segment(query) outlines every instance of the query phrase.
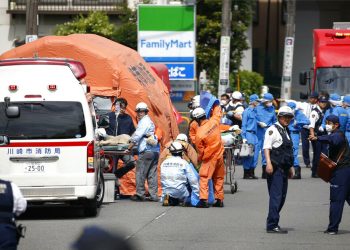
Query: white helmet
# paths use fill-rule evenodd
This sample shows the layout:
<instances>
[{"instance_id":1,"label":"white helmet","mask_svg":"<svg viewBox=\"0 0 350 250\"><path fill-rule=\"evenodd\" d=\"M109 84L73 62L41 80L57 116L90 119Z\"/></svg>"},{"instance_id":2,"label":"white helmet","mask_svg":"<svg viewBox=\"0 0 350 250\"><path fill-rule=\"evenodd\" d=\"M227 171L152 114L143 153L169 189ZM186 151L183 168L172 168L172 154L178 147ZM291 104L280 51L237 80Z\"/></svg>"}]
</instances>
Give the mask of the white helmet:
<instances>
[{"instance_id":1,"label":"white helmet","mask_svg":"<svg viewBox=\"0 0 350 250\"><path fill-rule=\"evenodd\" d=\"M242 94L238 91L234 91L231 96L233 98L231 99L237 100L241 100L242 98Z\"/></svg>"},{"instance_id":2,"label":"white helmet","mask_svg":"<svg viewBox=\"0 0 350 250\"><path fill-rule=\"evenodd\" d=\"M182 133L178 134L178 136L176 138L177 141L181 141L188 142L188 138L186 134L183 134Z\"/></svg>"},{"instance_id":3,"label":"white helmet","mask_svg":"<svg viewBox=\"0 0 350 250\"><path fill-rule=\"evenodd\" d=\"M175 154L179 154L183 152L183 147L181 143L176 141L172 142L169 148L170 153Z\"/></svg>"},{"instance_id":4,"label":"white helmet","mask_svg":"<svg viewBox=\"0 0 350 250\"><path fill-rule=\"evenodd\" d=\"M294 117L294 113L292 109L288 106L282 106L278 111L278 116L285 116Z\"/></svg>"},{"instance_id":5,"label":"white helmet","mask_svg":"<svg viewBox=\"0 0 350 250\"><path fill-rule=\"evenodd\" d=\"M193 97L192 100L192 108L194 109L200 107L200 95L197 95Z\"/></svg>"},{"instance_id":6,"label":"white helmet","mask_svg":"<svg viewBox=\"0 0 350 250\"><path fill-rule=\"evenodd\" d=\"M205 117L206 115L204 109L200 107L196 108L195 108L192 113L192 117L195 119L199 119Z\"/></svg>"},{"instance_id":7,"label":"white helmet","mask_svg":"<svg viewBox=\"0 0 350 250\"><path fill-rule=\"evenodd\" d=\"M141 102L137 104L136 107L135 111L137 112L142 111L149 111L147 104L143 102Z\"/></svg>"}]
</instances>

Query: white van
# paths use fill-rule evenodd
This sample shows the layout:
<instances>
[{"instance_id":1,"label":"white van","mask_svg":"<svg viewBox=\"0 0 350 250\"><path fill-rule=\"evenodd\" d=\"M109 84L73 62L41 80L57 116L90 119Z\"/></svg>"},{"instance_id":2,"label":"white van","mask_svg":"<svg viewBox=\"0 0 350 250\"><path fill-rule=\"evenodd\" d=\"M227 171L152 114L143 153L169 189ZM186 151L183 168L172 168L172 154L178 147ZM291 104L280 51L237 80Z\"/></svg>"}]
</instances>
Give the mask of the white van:
<instances>
[{"instance_id":1,"label":"white van","mask_svg":"<svg viewBox=\"0 0 350 250\"><path fill-rule=\"evenodd\" d=\"M102 203L104 192L104 184L103 175L99 166L99 151L95 144L96 138L95 133L96 123L92 107L86 99L84 87L81 83L86 74L84 67L81 63L70 59L32 58L25 59L0 60L0 125L0 135L5 135L9 137L11 143L0 147L0 178L12 181L18 185L29 203L35 204L56 203L66 203L72 205L83 205L87 216L96 216L98 208Z\"/></svg>"}]
</instances>

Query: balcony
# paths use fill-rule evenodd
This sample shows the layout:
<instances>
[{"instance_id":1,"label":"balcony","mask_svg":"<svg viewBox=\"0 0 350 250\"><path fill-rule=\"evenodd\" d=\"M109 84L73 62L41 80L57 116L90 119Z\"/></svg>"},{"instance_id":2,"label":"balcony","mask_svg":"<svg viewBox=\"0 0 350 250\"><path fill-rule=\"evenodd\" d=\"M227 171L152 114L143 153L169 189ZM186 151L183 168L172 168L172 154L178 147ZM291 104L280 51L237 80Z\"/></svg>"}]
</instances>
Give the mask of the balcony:
<instances>
[{"instance_id":1,"label":"balcony","mask_svg":"<svg viewBox=\"0 0 350 250\"><path fill-rule=\"evenodd\" d=\"M123 9L127 4L127 0L38 0L38 14L59 14L63 15L80 14L84 14L88 13L92 11L103 11L109 14L119 14L123 13L124 9ZM7 14L26 14L26 4L27 0L8 0L8 7Z\"/></svg>"}]
</instances>

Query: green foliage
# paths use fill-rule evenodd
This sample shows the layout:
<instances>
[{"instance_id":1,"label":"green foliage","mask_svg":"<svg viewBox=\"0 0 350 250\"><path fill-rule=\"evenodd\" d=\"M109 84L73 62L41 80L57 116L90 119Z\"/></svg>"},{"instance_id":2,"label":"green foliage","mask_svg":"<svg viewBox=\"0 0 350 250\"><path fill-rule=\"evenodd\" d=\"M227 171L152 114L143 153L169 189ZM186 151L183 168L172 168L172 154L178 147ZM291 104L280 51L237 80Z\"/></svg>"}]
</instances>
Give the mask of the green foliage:
<instances>
[{"instance_id":1,"label":"green foliage","mask_svg":"<svg viewBox=\"0 0 350 250\"><path fill-rule=\"evenodd\" d=\"M252 94L257 94L259 95L261 87L263 84L263 80L264 82L263 76L258 73L245 70L238 72L240 85L240 91L244 93L245 93L246 97L248 97ZM237 83L237 77L233 74L231 74L231 79L235 79L235 86Z\"/></svg>"},{"instance_id":2,"label":"green foliage","mask_svg":"<svg viewBox=\"0 0 350 250\"><path fill-rule=\"evenodd\" d=\"M221 19L221 0L199 0L197 3L197 71L199 74L204 68L207 72L207 77L213 80L215 86L217 86L219 66L220 54ZM253 0L233 0L232 5L232 29L230 55L230 67L231 71L236 71L240 68L243 56L243 52L249 48L247 41L246 32L252 20L252 12Z\"/></svg>"},{"instance_id":3,"label":"green foliage","mask_svg":"<svg viewBox=\"0 0 350 250\"><path fill-rule=\"evenodd\" d=\"M108 38L112 37L116 30L116 26L110 23L108 15L105 12L93 12L89 13L86 17L82 15L77 16L72 22L67 22L61 25L57 25L56 32L55 30L55 35L59 35L61 36L78 33L83 34L81 33L85 33L96 34Z\"/></svg>"}]
</instances>

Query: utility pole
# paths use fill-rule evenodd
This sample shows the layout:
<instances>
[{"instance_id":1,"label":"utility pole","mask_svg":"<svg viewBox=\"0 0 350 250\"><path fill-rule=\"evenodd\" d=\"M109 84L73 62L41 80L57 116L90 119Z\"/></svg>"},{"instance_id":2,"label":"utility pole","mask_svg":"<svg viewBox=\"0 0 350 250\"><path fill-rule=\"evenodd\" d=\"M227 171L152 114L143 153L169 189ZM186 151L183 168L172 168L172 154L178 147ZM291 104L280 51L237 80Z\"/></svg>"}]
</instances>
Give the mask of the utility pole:
<instances>
[{"instance_id":1,"label":"utility pole","mask_svg":"<svg viewBox=\"0 0 350 250\"><path fill-rule=\"evenodd\" d=\"M26 42L30 42L31 41L36 40L35 37L37 38L38 32L38 0L27 0L26 3Z\"/></svg>"},{"instance_id":2,"label":"utility pole","mask_svg":"<svg viewBox=\"0 0 350 250\"><path fill-rule=\"evenodd\" d=\"M295 20L296 4L296 0L288 0L287 5L287 15L286 34L284 48L283 69L281 89L281 97L284 99L290 99L291 97L292 72L293 60L294 41L295 33Z\"/></svg>"},{"instance_id":3,"label":"utility pole","mask_svg":"<svg viewBox=\"0 0 350 250\"><path fill-rule=\"evenodd\" d=\"M228 86L229 88L229 77L230 55L230 48L231 26L231 12L232 0L222 0L222 19L220 49L220 61L218 94L219 99L224 92Z\"/></svg>"}]
</instances>

